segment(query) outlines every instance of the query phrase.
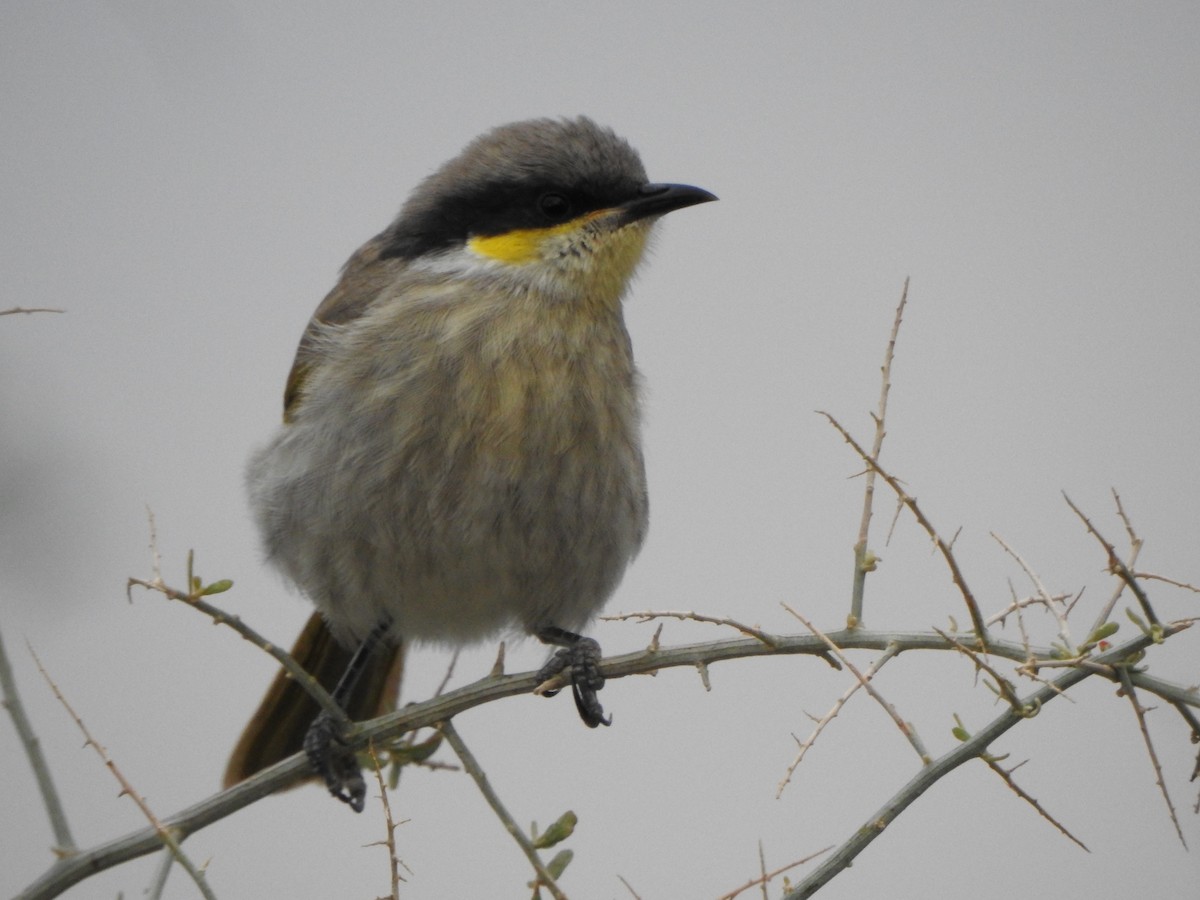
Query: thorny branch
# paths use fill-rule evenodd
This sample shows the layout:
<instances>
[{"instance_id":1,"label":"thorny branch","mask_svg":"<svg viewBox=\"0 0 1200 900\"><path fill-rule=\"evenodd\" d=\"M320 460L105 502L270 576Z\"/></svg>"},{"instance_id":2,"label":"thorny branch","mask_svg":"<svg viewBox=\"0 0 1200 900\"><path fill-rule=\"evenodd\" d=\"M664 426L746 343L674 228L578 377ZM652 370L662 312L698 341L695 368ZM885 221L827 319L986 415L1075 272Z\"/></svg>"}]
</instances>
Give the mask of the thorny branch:
<instances>
[{"instance_id":1,"label":"thorny branch","mask_svg":"<svg viewBox=\"0 0 1200 900\"><path fill-rule=\"evenodd\" d=\"M607 680L679 667L707 666L724 661L765 656L798 654L824 657L829 652L826 643L812 634L773 635L774 648L751 636L647 650L604 659L600 670ZM356 747L364 746L370 741L384 743L416 729L430 726L472 708L502 698L531 692L536 685L535 672L491 676L354 727L348 735ZM181 839L257 801L310 777L309 764L302 754L297 754L241 783L161 820L163 824ZM48 900L92 874L156 850L162 845L155 829L143 829L76 853L55 863L19 896L19 900ZM841 650L952 650L936 632L869 631L860 627L826 634ZM1129 672L1129 679L1139 688L1190 709L1200 710L1200 694L1143 673ZM993 656L1024 664L1031 651L1038 659L1053 660L1050 648L1027 648L1022 642L993 638L987 650ZM1078 673L1077 680L1092 674L1116 681L1110 666L1098 665L1068 670ZM1189 621L1164 624L1163 640L1191 626ZM1139 648L1152 639L1141 635ZM1096 660L1115 658L1110 653Z\"/></svg>"},{"instance_id":2,"label":"thorny branch","mask_svg":"<svg viewBox=\"0 0 1200 900\"><path fill-rule=\"evenodd\" d=\"M1014 793L1033 807L1039 815L1050 823L1061 833L1085 851L1091 853L1090 849L1047 811L1039 802L1018 785L1012 777L1012 770L1006 770L999 764L999 760L985 754L982 759L1007 785Z\"/></svg>"},{"instance_id":3,"label":"thorny branch","mask_svg":"<svg viewBox=\"0 0 1200 900\"><path fill-rule=\"evenodd\" d=\"M1102 536L1090 520L1071 500L1064 492L1063 496L1069 506L1083 522L1087 529L1105 549L1108 555L1109 568L1111 572L1119 577L1132 591L1140 604L1145 615L1152 626L1160 624L1145 592L1131 571L1116 553L1115 547Z\"/></svg>"},{"instance_id":4,"label":"thorny branch","mask_svg":"<svg viewBox=\"0 0 1200 900\"><path fill-rule=\"evenodd\" d=\"M981 645L986 646L989 638L978 604L956 560L951 545L944 540L927 518L917 503L916 498L908 494L897 479L882 468L879 464L849 433L833 416L826 412L820 412L851 446L864 462L884 479L934 542L950 570L953 581L960 591L968 610L974 632Z\"/></svg>"},{"instance_id":5,"label":"thorny branch","mask_svg":"<svg viewBox=\"0 0 1200 900\"><path fill-rule=\"evenodd\" d=\"M130 797L149 823L157 840L169 850L175 861L179 863L196 885L202 896L208 900L216 900L201 869L194 865L180 846L184 836L175 834L172 829L157 817L142 796L127 779L103 746L93 737L83 720L71 705L44 667L37 655L33 654L35 664L57 699L67 712L85 737L85 745L93 749L120 785L122 794Z\"/></svg>"},{"instance_id":6,"label":"thorny branch","mask_svg":"<svg viewBox=\"0 0 1200 900\"><path fill-rule=\"evenodd\" d=\"M68 855L76 851L76 846L70 830L65 811L52 777L49 766L20 698L15 678L1 638L0 640L0 703L8 712L25 752L39 788L56 841L55 853L61 855Z\"/></svg>"},{"instance_id":7,"label":"thorny branch","mask_svg":"<svg viewBox=\"0 0 1200 900\"><path fill-rule=\"evenodd\" d=\"M727 617L716 617L688 611L643 611L608 615L599 617L603 621L620 621L631 620L645 622L657 619L669 618L721 625L731 627L742 633L760 640L769 647L775 648L775 642L773 637L759 628L749 626Z\"/></svg>"},{"instance_id":8,"label":"thorny branch","mask_svg":"<svg viewBox=\"0 0 1200 900\"><path fill-rule=\"evenodd\" d=\"M440 726L443 734L463 765L464 770L475 780L477 787L501 822L525 855L537 874L537 883L547 888L555 900L567 900L566 896L558 886L553 875L548 871L530 840L508 812L499 797L492 788L485 774L472 753L458 734L451 721L447 718Z\"/></svg>"},{"instance_id":9,"label":"thorny branch","mask_svg":"<svg viewBox=\"0 0 1200 900\"><path fill-rule=\"evenodd\" d=\"M824 641L843 666L851 672L862 687L884 710L913 747L923 764L928 764L931 758L923 743L913 727L900 716L892 704L885 699L874 687L869 679L855 667L830 638L800 614L785 603L784 608L804 625L811 632Z\"/></svg>"},{"instance_id":10,"label":"thorny branch","mask_svg":"<svg viewBox=\"0 0 1200 900\"><path fill-rule=\"evenodd\" d=\"M859 532L854 548L855 569L852 585L851 610L847 625L852 628L862 625L866 575L876 567L869 550L869 530L872 517L876 470L869 465L865 473L863 506ZM881 387L877 413L872 415L875 425L874 438L869 459L878 461L886 433L887 404L891 386L891 370L908 295L909 281L906 277L900 300L897 306L881 370Z\"/></svg>"},{"instance_id":11,"label":"thorny branch","mask_svg":"<svg viewBox=\"0 0 1200 900\"><path fill-rule=\"evenodd\" d=\"M1128 676L1127 666L1115 667L1122 684L1122 691L1131 703L1155 774L1156 781L1168 809L1169 815L1181 843L1186 849L1187 845L1163 775L1161 765L1148 730L1145 715L1147 711L1139 702L1134 686Z\"/></svg>"},{"instance_id":12,"label":"thorny branch","mask_svg":"<svg viewBox=\"0 0 1200 900\"><path fill-rule=\"evenodd\" d=\"M807 863L832 849L832 847L826 847L788 864L768 872L764 871L756 878L752 879L743 885L721 896L716 900L732 900L744 892L756 886L762 886L765 898L766 894L765 888L767 884L782 874L794 868Z\"/></svg>"},{"instance_id":13,"label":"thorny branch","mask_svg":"<svg viewBox=\"0 0 1200 900\"><path fill-rule=\"evenodd\" d=\"M776 790L775 798L779 799L790 782L793 775L822 732L840 712L850 698L875 676L886 663L898 655L898 647L892 644L869 666L860 679L855 680L837 700L828 712L816 722L814 728L809 737L802 741L792 735L798 746L798 752L788 767Z\"/></svg>"},{"instance_id":14,"label":"thorny branch","mask_svg":"<svg viewBox=\"0 0 1200 900\"><path fill-rule=\"evenodd\" d=\"M1037 593L1037 598L1042 604L1054 617L1057 623L1059 635L1065 646L1072 646L1073 642L1071 638L1065 612L1060 612L1057 607L1052 596L1035 572L1017 552L998 535L992 532L991 536L1017 563L1030 579Z\"/></svg>"},{"instance_id":15,"label":"thorny branch","mask_svg":"<svg viewBox=\"0 0 1200 900\"><path fill-rule=\"evenodd\" d=\"M910 805L935 783L951 771L971 759L988 753L989 746L1025 718L1010 707L1006 707L1000 715L955 748L919 770L917 774L814 870L807 878L784 896L784 900L802 900L811 896L825 884L843 870ZM1068 670L1051 684L1040 688L1019 701L1022 708L1042 708L1072 687L1097 672L1088 668L1079 667ZM1127 642L1100 655L1096 661L1104 666L1112 666L1143 650L1154 642L1151 636L1143 633ZM1179 631L1173 623L1163 628L1173 634Z\"/></svg>"},{"instance_id":16,"label":"thorny branch","mask_svg":"<svg viewBox=\"0 0 1200 900\"><path fill-rule=\"evenodd\" d=\"M348 730L351 724L344 711L314 677L301 667L290 654L245 624L240 617L228 613L204 599L205 596L223 592L232 586L231 582L218 582L205 586L191 575L191 560L189 555L188 591L182 591L168 586L156 570L151 579L128 578L127 594L131 593L134 586L158 592L170 599L185 603L208 616L217 624L227 625L248 641L271 655L313 699L326 712Z\"/></svg>"},{"instance_id":17,"label":"thorny branch","mask_svg":"<svg viewBox=\"0 0 1200 900\"><path fill-rule=\"evenodd\" d=\"M395 835L397 829L404 821L396 822L393 817L387 789L383 776L381 763L373 743L369 743L368 752L372 762L372 766L380 792L380 798L385 820L386 836L384 840L375 844L385 846L389 855L390 884L391 892L389 900L400 900L399 885L406 880L400 873L401 862L399 858Z\"/></svg>"}]
</instances>

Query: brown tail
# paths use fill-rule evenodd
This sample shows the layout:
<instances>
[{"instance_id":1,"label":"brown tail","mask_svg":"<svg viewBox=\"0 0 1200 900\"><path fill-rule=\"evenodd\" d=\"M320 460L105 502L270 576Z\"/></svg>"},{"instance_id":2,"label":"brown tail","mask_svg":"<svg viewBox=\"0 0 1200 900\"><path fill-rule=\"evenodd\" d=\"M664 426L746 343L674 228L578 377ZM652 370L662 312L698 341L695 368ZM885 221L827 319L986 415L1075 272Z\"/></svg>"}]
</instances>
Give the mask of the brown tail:
<instances>
[{"instance_id":1,"label":"brown tail","mask_svg":"<svg viewBox=\"0 0 1200 900\"><path fill-rule=\"evenodd\" d=\"M223 787L227 788L300 751L305 733L319 711L318 706L298 684L281 668L241 736L231 756L223 778ZM349 718L354 722L375 717L395 709L403 666L402 645L376 652L346 705ZM313 614L291 650L293 658L328 691L332 691L354 653L336 642L321 616Z\"/></svg>"}]
</instances>

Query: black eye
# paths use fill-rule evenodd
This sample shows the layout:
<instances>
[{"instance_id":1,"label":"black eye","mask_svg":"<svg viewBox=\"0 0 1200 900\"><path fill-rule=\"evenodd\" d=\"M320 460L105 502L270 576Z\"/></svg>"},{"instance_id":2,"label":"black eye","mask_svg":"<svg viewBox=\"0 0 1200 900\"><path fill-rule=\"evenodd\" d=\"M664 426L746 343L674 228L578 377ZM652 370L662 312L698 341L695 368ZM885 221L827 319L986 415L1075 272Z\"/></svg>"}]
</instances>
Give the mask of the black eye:
<instances>
[{"instance_id":1,"label":"black eye","mask_svg":"<svg viewBox=\"0 0 1200 900\"><path fill-rule=\"evenodd\" d=\"M570 201L564 195L553 192L548 192L540 196L538 200L538 207L543 216L552 221L559 222L564 221L569 218L572 210Z\"/></svg>"}]
</instances>

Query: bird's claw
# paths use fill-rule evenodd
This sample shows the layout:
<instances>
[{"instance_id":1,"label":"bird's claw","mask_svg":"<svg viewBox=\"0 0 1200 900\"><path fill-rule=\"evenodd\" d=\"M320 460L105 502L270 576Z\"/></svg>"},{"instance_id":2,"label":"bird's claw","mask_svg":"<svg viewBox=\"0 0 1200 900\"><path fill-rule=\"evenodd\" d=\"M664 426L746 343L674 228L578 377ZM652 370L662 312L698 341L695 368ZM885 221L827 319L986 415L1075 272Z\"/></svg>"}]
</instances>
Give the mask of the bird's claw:
<instances>
[{"instance_id":1,"label":"bird's claw","mask_svg":"<svg viewBox=\"0 0 1200 900\"><path fill-rule=\"evenodd\" d=\"M581 718L588 727L607 726L611 724L611 717L606 717L596 693L604 687L605 680L599 668L601 650L597 641L558 629L546 629L537 635L543 641L562 645L536 675L540 686L551 679L564 680L569 679L576 707ZM553 696L558 693L559 687L540 690L544 696Z\"/></svg>"},{"instance_id":2,"label":"bird's claw","mask_svg":"<svg viewBox=\"0 0 1200 900\"><path fill-rule=\"evenodd\" d=\"M347 742L338 723L326 712L322 711L309 727L304 738L304 750L314 771L321 777L332 795L348 805L356 812L361 812L365 804L366 787L356 755Z\"/></svg>"}]
</instances>

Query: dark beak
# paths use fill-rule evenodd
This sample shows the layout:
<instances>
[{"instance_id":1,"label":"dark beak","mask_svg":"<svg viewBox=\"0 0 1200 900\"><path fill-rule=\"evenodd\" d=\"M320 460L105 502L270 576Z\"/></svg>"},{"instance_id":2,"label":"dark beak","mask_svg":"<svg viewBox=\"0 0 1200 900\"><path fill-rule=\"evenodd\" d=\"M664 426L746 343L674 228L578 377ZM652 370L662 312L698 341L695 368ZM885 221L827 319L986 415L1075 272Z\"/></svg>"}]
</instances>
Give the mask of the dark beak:
<instances>
[{"instance_id":1,"label":"dark beak","mask_svg":"<svg viewBox=\"0 0 1200 900\"><path fill-rule=\"evenodd\" d=\"M618 207L621 213L619 222L623 225L649 217L662 215L669 212L718 199L714 194L698 187L680 184L668 184L650 183L639 187L637 196Z\"/></svg>"}]
</instances>

